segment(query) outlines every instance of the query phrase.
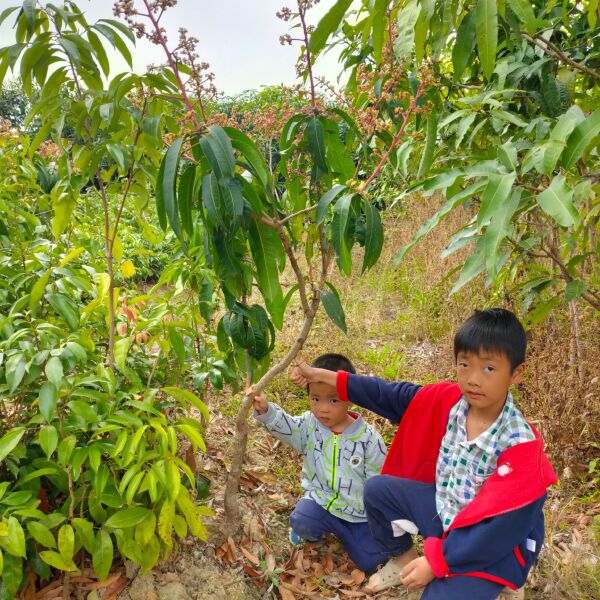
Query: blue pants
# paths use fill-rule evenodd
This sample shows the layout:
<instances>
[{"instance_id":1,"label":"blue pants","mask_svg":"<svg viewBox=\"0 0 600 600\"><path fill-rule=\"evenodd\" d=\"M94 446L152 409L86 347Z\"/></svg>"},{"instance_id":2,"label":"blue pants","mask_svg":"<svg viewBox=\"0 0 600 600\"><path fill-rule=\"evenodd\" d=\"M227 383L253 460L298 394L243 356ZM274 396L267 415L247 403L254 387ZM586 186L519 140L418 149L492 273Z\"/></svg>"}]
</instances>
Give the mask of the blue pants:
<instances>
[{"instance_id":1,"label":"blue pants","mask_svg":"<svg viewBox=\"0 0 600 600\"><path fill-rule=\"evenodd\" d=\"M351 558L362 571L369 572L375 571L377 567L387 561L386 555L380 552L376 546L367 522L349 522L336 517L312 500L305 498L301 498L290 516L290 524L295 533L306 540L317 541L325 534L332 533L339 539Z\"/></svg>"},{"instance_id":2,"label":"blue pants","mask_svg":"<svg viewBox=\"0 0 600 600\"><path fill-rule=\"evenodd\" d=\"M383 554L388 558L401 555L412 547L413 541L410 534L395 536L392 521L405 520L414 523L423 537L441 537L444 528L437 513L435 501L435 485L386 475L372 477L365 483L364 499L369 525L376 543ZM504 587L500 584L477 577L458 576L446 578L437 578L425 587L421 600L495 600Z\"/></svg>"}]
</instances>

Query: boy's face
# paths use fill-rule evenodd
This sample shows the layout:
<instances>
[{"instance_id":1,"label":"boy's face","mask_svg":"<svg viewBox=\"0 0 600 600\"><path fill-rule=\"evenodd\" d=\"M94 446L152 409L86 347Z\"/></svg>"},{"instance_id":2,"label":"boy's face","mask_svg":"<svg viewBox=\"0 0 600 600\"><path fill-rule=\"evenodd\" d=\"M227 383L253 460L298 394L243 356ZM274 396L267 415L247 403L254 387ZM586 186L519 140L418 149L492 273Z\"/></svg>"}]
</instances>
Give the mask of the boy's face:
<instances>
[{"instance_id":1,"label":"boy's face","mask_svg":"<svg viewBox=\"0 0 600 600\"><path fill-rule=\"evenodd\" d=\"M486 352L482 350L478 353L459 352L456 357L457 379L460 389L470 405L480 410L499 413L506 399L507 393L511 385L520 383L522 379L524 364L518 365L513 372L508 357L503 353Z\"/></svg>"},{"instance_id":2,"label":"boy's face","mask_svg":"<svg viewBox=\"0 0 600 600\"><path fill-rule=\"evenodd\" d=\"M343 427L347 421L348 402L344 402L339 400L336 387L322 383L311 383L309 387L309 394L311 410L312 414L324 425L330 429L336 431L338 427Z\"/></svg>"}]
</instances>

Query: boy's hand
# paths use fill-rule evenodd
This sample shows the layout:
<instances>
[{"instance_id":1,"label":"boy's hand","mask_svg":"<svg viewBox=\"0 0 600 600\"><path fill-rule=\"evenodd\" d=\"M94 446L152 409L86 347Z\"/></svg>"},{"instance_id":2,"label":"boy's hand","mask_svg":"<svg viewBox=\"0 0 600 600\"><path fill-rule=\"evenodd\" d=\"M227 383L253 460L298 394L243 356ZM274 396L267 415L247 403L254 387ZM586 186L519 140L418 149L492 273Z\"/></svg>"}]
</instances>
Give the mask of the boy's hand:
<instances>
[{"instance_id":1,"label":"boy's hand","mask_svg":"<svg viewBox=\"0 0 600 600\"><path fill-rule=\"evenodd\" d=\"M411 590L416 590L424 587L433 580L435 576L426 557L422 556L413 560L404 567L401 572L402 584Z\"/></svg>"},{"instance_id":2,"label":"boy's hand","mask_svg":"<svg viewBox=\"0 0 600 600\"><path fill-rule=\"evenodd\" d=\"M264 391L263 391L256 395L254 395L252 387L245 391L247 396L253 396L253 404L254 408L258 414L265 414L268 410L268 403L266 399L266 395Z\"/></svg>"},{"instance_id":3,"label":"boy's hand","mask_svg":"<svg viewBox=\"0 0 600 600\"><path fill-rule=\"evenodd\" d=\"M291 373L290 378L293 383L298 386L305 389L311 381L312 371L315 370L306 363L302 361L297 361Z\"/></svg>"}]
</instances>

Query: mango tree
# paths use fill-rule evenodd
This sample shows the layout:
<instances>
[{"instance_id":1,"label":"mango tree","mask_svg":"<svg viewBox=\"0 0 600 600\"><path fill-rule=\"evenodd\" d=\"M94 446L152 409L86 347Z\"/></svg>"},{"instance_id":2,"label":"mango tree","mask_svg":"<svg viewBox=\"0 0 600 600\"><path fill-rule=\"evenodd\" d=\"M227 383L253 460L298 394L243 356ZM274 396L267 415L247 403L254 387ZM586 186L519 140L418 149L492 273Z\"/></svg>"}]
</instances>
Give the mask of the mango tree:
<instances>
[{"instance_id":1,"label":"mango tree","mask_svg":"<svg viewBox=\"0 0 600 600\"><path fill-rule=\"evenodd\" d=\"M338 0L318 26L308 46L317 54L330 44L341 50L341 58L348 77L344 97L354 107L393 105L402 98L389 87L397 63L415 67L430 63L436 91L428 96L432 108L428 116L417 124L416 135L389 153L388 172L404 179L403 194L443 192L448 201L418 232L413 241L399 253L397 260L453 210L465 206L474 216L450 241L445 256L465 247L472 249L451 292L455 292L482 272L487 274L486 284L518 292L530 324L540 321L561 303L569 303L573 314L578 300L599 311L600 307L598 167L598 137L600 133L598 11L597 3L508 0L502 3L491 0L447 2L431 0L366 0L354 4L349 0ZM376 132L376 143L383 151L394 148L394 139Z\"/></svg>"},{"instance_id":2,"label":"mango tree","mask_svg":"<svg viewBox=\"0 0 600 600\"><path fill-rule=\"evenodd\" d=\"M342 273L349 276L352 270L352 249L356 243L364 247L363 271L375 265L383 244L381 218L366 190L387 160L387 156L377 156L353 117L336 103L329 105L318 96L313 76L307 13L313 2L299 1L296 12L286 9L280 14L284 20L292 20L301 37L300 71L308 87L309 102L286 121L277 142L279 156L276 165L270 153L267 161L254 140L239 129L212 124L203 88L199 88L198 58L179 47L171 51L160 23L165 8L162 3L140 1L138 10L134 2L121 5L120 13L131 28L142 32L163 48L189 118L189 131L175 139L164 155L157 180L157 212L164 227L170 226L188 252L204 252L216 275L226 309L216 328L220 346L229 350L254 393L261 391L274 376L288 367L306 341L321 301L329 317L345 332L346 328L340 295L329 280L333 259ZM224 494L228 533L238 528L240 521L237 493L248 436L247 420L253 395L245 393L237 418L232 462ZM406 97L395 106L388 124L388 135L397 142L403 138L412 117L419 112L427 82L422 73L402 71L396 78ZM270 353L286 316L286 308L296 295L304 317L295 340L281 361L269 367ZM289 290L282 289L282 273L288 265L296 281ZM255 286L259 289L266 311L252 292ZM367 167L373 171L368 177L362 174Z\"/></svg>"}]
</instances>

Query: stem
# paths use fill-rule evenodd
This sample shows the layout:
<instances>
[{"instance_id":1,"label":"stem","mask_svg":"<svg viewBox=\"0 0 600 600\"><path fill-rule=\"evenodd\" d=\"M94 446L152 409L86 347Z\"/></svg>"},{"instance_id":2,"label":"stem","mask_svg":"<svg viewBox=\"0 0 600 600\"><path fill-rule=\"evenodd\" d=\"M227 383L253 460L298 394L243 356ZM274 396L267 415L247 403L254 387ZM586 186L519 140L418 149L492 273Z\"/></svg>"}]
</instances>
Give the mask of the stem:
<instances>
[{"instance_id":1,"label":"stem","mask_svg":"<svg viewBox=\"0 0 600 600\"><path fill-rule=\"evenodd\" d=\"M172 53L168 47L159 25L158 20L152 12L148 0L143 0L143 3L148 11L147 16L151 21L156 33L157 38L165 53L169 66L176 78L182 96L185 104L191 116L196 132L200 132L201 126L198 122L194 108L188 95ZM204 123L208 122L201 102L200 105L201 111Z\"/></svg>"},{"instance_id":2,"label":"stem","mask_svg":"<svg viewBox=\"0 0 600 600\"><path fill-rule=\"evenodd\" d=\"M539 34L533 36L523 31L523 36L540 48L547 54L553 57L564 64L566 64L586 74L599 81L600 81L600 72L593 70L586 66L571 59L563 53L560 48Z\"/></svg>"},{"instance_id":3,"label":"stem","mask_svg":"<svg viewBox=\"0 0 600 600\"><path fill-rule=\"evenodd\" d=\"M317 208L318 204L315 204L287 216L279 221L279 222L282 226L284 224L288 221L298 216L311 211Z\"/></svg>"},{"instance_id":4,"label":"stem","mask_svg":"<svg viewBox=\"0 0 600 600\"><path fill-rule=\"evenodd\" d=\"M423 87L423 83L421 83L415 95L411 100L409 107L403 114L403 121L400 127L388 149L371 175L359 187L357 191L360 195L367 189L370 184L378 175L387 161L391 153L400 141L410 117L416 107L416 103L422 93Z\"/></svg>"},{"instance_id":5,"label":"stem","mask_svg":"<svg viewBox=\"0 0 600 600\"><path fill-rule=\"evenodd\" d=\"M302 27L305 47L305 52L306 64L309 78L311 97L311 106L316 112L316 102L315 87L312 70L311 55L309 48L308 32L305 20L305 11L300 2L298 2L299 15Z\"/></svg>"},{"instance_id":6,"label":"stem","mask_svg":"<svg viewBox=\"0 0 600 600\"><path fill-rule=\"evenodd\" d=\"M108 303L109 309L109 326L108 363L111 368L114 368L114 352L116 323L115 317L114 294L114 281L113 258L112 251L114 239L110 234L109 210L105 187L99 169L96 175L100 191L102 202L104 218L105 255L107 263L107 269L109 277Z\"/></svg>"}]
</instances>

